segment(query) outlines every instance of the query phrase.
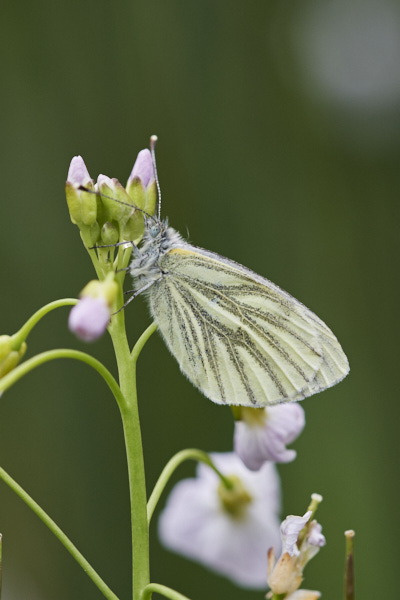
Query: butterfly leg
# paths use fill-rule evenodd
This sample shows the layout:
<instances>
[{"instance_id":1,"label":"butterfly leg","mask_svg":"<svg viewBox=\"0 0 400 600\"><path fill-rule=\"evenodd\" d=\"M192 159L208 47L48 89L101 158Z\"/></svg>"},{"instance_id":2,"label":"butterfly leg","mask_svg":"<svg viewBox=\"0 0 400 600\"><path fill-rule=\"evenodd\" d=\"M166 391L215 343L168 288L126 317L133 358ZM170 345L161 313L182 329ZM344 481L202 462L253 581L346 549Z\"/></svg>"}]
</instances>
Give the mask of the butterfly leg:
<instances>
[{"instance_id":1,"label":"butterfly leg","mask_svg":"<svg viewBox=\"0 0 400 600\"><path fill-rule=\"evenodd\" d=\"M123 304L123 306L114 313L112 314L116 314L118 313L122 310L136 297L153 285L154 281L152 280L144 286L138 290L134 291L134 289L124 293L128 293L133 292L131 297Z\"/></svg>"},{"instance_id":2,"label":"butterfly leg","mask_svg":"<svg viewBox=\"0 0 400 600\"><path fill-rule=\"evenodd\" d=\"M100 249L105 248L116 247L125 245L130 244L132 247L133 253L136 258L142 257L142 253L133 241L122 241L124 242L119 242L114 244L102 245L97 245L90 247L89 246L89 250L94 249Z\"/></svg>"}]
</instances>

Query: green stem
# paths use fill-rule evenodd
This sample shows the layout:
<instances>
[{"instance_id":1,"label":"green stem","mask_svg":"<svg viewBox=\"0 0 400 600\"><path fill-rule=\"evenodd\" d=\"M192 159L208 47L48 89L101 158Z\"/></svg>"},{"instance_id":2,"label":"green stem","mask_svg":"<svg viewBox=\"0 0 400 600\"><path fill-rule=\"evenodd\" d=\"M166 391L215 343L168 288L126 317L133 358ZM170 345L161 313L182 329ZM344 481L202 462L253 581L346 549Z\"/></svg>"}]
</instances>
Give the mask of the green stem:
<instances>
[{"instance_id":1,"label":"green stem","mask_svg":"<svg viewBox=\"0 0 400 600\"><path fill-rule=\"evenodd\" d=\"M0 380L0 393L8 389L21 378L29 372L41 365L52 360L64 358L79 360L87 364L96 370L103 378L116 398L119 405L124 405L124 397L115 379L101 362L89 355L83 352L69 349L56 349L41 353L24 362L2 378Z\"/></svg>"},{"instance_id":2,"label":"green stem","mask_svg":"<svg viewBox=\"0 0 400 600\"><path fill-rule=\"evenodd\" d=\"M132 359L136 362L145 344L153 333L157 330L158 326L154 321L143 333L139 338L134 347L131 354Z\"/></svg>"},{"instance_id":3,"label":"green stem","mask_svg":"<svg viewBox=\"0 0 400 600\"><path fill-rule=\"evenodd\" d=\"M118 600L118 598L106 584L79 551L76 547L64 533L39 505L33 500L17 482L0 467L0 477L28 506L44 523L63 545L83 569L98 588L108 600ZM0 541L0 553L1 551L1 539Z\"/></svg>"},{"instance_id":4,"label":"green stem","mask_svg":"<svg viewBox=\"0 0 400 600\"><path fill-rule=\"evenodd\" d=\"M346 549L345 572L344 599L345 600L354 600L355 591L354 572L354 537L355 533L352 529L345 532L346 540Z\"/></svg>"},{"instance_id":5,"label":"green stem","mask_svg":"<svg viewBox=\"0 0 400 600\"><path fill-rule=\"evenodd\" d=\"M26 339L33 328L42 318L50 312L60 307L71 306L77 304L78 300L73 298L66 298L54 301L42 307L30 317L26 323L22 326L20 330L15 333L12 337L15 344L15 349L19 349L20 346Z\"/></svg>"},{"instance_id":6,"label":"green stem","mask_svg":"<svg viewBox=\"0 0 400 600\"><path fill-rule=\"evenodd\" d=\"M224 485L228 488L232 488L232 483L218 470L207 453L197 449L186 449L179 452L170 459L164 468L157 482L149 499L147 507L147 517L149 525L157 504L162 493L172 474L181 463L187 460L194 460L200 462L202 462L214 470L221 480Z\"/></svg>"},{"instance_id":7,"label":"green stem","mask_svg":"<svg viewBox=\"0 0 400 600\"><path fill-rule=\"evenodd\" d=\"M121 390L124 397L124 403L120 406L120 410L124 432L128 471L131 512L132 560L132 594L133 600L140 600L142 590L150 583L149 548L149 534L147 520L147 501L143 452L137 398L136 381L136 362L140 351L154 328L150 326L140 339L131 356L126 335L124 310L113 315L109 329L116 356L119 374ZM122 306L123 302L122 290L120 290L116 303Z\"/></svg>"},{"instance_id":8,"label":"green stem","mask_svg":"<svg viewBox=\"0 0 400 600\"><path fill-rule=\"evenodd\" d=\"M157 593L171 600L189 600L189 598L178 592L166 586L159 584L153 583L149 583L144 589L140 600L150 600L153 593Z\"/></svg>"}]
</instances>

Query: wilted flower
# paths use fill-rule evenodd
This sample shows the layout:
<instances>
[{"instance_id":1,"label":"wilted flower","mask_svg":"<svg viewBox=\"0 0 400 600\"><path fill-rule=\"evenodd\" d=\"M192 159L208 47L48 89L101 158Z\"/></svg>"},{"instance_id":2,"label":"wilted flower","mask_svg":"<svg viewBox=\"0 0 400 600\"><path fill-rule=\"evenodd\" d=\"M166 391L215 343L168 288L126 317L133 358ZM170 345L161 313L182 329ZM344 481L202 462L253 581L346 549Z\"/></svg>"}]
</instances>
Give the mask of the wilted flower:
<instances>
[{"instance_id":1,"label":"wilted flower","mask_svg":"<svg viewBox=\"0 0 400 600\"><path fill-rule=\"evenodd\" d=\"M241 420L235 422L234 449L248 468L252 470L258 470L265 461L282 462L289 462L295 459L297 452L286 448L286 444L291 443L303 430L305 423L305 416L303 408L297 403L288 403L260 409L241 407Z\"/></svg>"},{"instance_id":2,"label":"wilted flower","mask_svg":"<svg viewBox=\"0 0 400 600\"><path fill-rule=\"evenodd\" d=\"M302 590L304 596L295 593L300 586L303 579L303 571L306 564L316 555L320 548L326 543L325 538L321 532L321 525L314 520L309 522L313 512L309 510L302 517L290 515L281 523L282 553L276 564L274 549L270 548L268 555L268 584L275 595L284 595L285 600L297 600L302 597L307 600L319 597L319 592L307 590ZM322 500L321 496L314 494L313 501L318 503Z\"/></svg>"},{"instance_id":3,"label":"wilted flower","mask_svg":"<svg viewBox=\"0 0 400 600\"><path fill-rule=\"evenodd\" d=\"M210 454L217 468L227 477L232 487L226 487L212 469L202 464L197 466L197 477L179 482L174 488L160 517L159 526L159 535L164 545L174 551L199 562L217 572L224 575L239 585L248 588L261 589L266 587L266 576L267 564L266 549L272 545L280 545L279 534L280 482L275 467L272 463L266 464L256 473L248 471L236 454L232 453Z\"/></svg>"},{"instance_id":4,"label":"wilted flower","mask_svg":"<svg viewBox=\"0 0 400 600\"><path fill-rule=\"evenodd\" d=\"M80 300L72 309L69 315L69 329L79 338L83 341L88 342L94 341L103 335L109 323L111 315L111 307L116 296L118 287L113 278L113 273L103 281L92 280L82 291Z\"/></svg>"}]
</instances>

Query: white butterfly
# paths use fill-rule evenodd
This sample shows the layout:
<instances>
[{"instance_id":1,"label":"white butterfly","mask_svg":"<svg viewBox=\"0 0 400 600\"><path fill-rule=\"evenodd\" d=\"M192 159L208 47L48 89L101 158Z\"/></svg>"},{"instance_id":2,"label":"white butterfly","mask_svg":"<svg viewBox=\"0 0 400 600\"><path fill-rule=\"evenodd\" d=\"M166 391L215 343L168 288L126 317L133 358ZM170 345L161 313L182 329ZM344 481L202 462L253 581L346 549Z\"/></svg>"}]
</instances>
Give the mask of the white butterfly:
<instances>
[{"instance_id":1,"label":"white butterfly","mask_svg":"<svg viewBox=\"0 0 400 600\"><path fill-rule=\"evenodd\" d=\"M217 254L188 244L167 222L156 218L149 218L141 249L134 249L135 255L131 263L130 270L135 282L136 295L146 290L152 315L168 347L177 360L182 371L203 394L214 402L221 404L261 407L277 403L297 401L334 385L346 376L349 371L348 361L337 339L328 327L312 312L300 302L271 282L241 265Z\"/></svg>"}]
</instances>

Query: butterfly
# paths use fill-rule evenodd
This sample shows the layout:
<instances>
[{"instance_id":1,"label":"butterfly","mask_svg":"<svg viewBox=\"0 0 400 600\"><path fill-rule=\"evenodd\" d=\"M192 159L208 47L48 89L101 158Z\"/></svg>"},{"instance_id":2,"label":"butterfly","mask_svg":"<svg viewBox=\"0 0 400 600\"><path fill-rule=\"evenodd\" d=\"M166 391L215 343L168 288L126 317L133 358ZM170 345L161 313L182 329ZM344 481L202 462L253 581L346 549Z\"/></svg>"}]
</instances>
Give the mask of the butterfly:
<instances>
[{"instance_id":1,"label":"butterfly","mask_svg":"<svg viewBox=\"0 0 400 600\"><path fill-rule=\"evenodd\" d=\"M323 321L304 305L278 286L247 268L218 254L189 244L166 221L153 217L147 219L142 246L135 249L129 272L134 277L135 295L146 292L152 316L167 346L178 362L181 370L194 385L209 399L219 404L263 407L277 403L298 401L330 387L342 380L349 372L348 361L336 337Z\"/></svg>"}]
</instances>

